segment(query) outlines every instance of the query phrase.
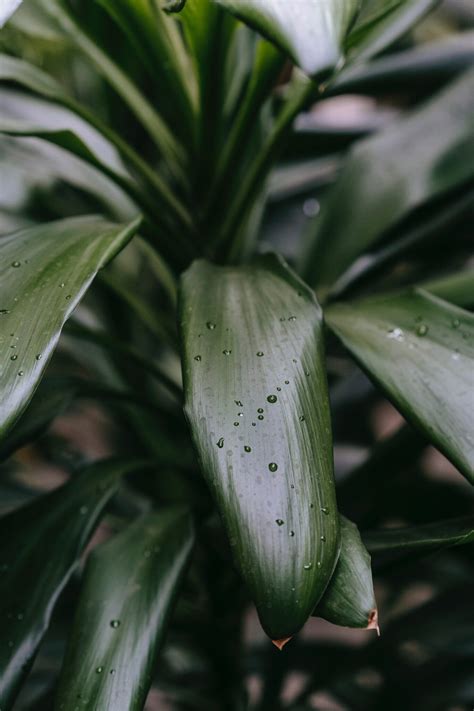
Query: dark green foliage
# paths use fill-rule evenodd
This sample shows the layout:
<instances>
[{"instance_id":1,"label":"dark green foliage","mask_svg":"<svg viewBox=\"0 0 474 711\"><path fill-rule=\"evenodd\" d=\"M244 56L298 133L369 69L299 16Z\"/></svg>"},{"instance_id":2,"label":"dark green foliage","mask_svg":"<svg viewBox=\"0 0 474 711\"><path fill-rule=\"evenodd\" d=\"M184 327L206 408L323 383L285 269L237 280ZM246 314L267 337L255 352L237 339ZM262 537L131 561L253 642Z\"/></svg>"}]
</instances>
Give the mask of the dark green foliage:
<instances>
[{"instance_id":1,"label":"dark green foliage","mask_svg":"<svg viewBox=\"0 0 474 711\"><path fill-rule=\"evenodd\" d=\"M432 0L188 0L182 3L159 0L10 0L0 9L0 77L0 707L17 711L138 711L165 698L176 711L275 711L317 708L328 696L352 711L473 709L472 570L474 443L472 216L474 208L473 14L449 2L414 33L411 28L437 3ZM380 616L381 636L335 627L375 628ZM252 605L276 650L248 613ZM366 644L352 644L360 632Z\"/></svg>"}]
</instances>

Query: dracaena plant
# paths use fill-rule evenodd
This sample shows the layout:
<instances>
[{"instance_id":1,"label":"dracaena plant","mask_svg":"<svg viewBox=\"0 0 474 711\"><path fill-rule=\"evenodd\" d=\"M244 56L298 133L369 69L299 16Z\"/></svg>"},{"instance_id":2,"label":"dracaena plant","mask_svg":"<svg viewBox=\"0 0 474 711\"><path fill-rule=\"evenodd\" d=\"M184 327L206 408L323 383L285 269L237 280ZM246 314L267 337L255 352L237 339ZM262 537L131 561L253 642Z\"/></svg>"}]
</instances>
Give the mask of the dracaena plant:
<instances>
[{"instance_id":1,"label":"dracaena plant","mask_svg":"<svg viewBox=\"0 0 474 711\"><path fill-rule=\"evenodd\" d=\"M26 0L0 34L1 229L0 250L0 436L2 511L0 522L0 708L120 711L144 709L149 690L166 692L175 709L320 708L312 695L324 689L346 709L440 709L472 707L472 546L474 527L470 483L474 481L474 316L474 287L468 226L474 212L474 34L468 30L422 46L397 42L436 4L431 0L193 0L162 4L156 0ZM391 98L398 113L378 132L373 122L341 130L318 122L318 107L346 93ZM108 416L101 455L80 443L68 455L58 444L62 416L79 411L80 435L95 409L80 409L84 401ZM367 631L363 648L298 635L312 616L343 627L379 630L372 564L383 592L382 638ZM386 397L405 419L395 433L376 443L370 425L373 407ZM242 625L251 603L273 644L243 645ZM427 477L421 464L434 447L453 464L452 481ZM431 592L413 612L400 602L414 582ZM67 481L47 494L46 463L67 474ZM287 674L302 672L306 681L295 695L281 694ZM258 675L263 685L259 699L248 693L247 676ZM20 3L1 2L0 21L4 24ZM352 442L359 454L346 465L341 458ZM305 223L293 213L304 199Z\"/></svg>"}]
</instances>

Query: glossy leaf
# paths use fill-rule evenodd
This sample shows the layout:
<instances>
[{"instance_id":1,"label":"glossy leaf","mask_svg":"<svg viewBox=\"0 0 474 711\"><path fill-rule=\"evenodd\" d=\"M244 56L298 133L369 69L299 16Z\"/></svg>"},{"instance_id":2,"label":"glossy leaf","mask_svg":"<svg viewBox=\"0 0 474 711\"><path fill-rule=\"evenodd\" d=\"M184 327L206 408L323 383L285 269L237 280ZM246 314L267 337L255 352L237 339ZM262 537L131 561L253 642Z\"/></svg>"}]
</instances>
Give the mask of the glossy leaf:
<instances>
[{"instance_id":1,"label":"glossy leaf","mask_svg":"<svg viewBox=\"0 0 474 711\"><path fill-rule=\"evenodd\" d=\"M4 460L21 447L28 444L42 434L48 427L55 417L59 416L71 403L76 390L70 384L58 379L52 379L48 381L42 381L29 406L17 424L4 436L0 440L0 461Z\"/></svg>"},{"instance_id":2,"label":"glossy leaf","mask_svg":"<svg viewBox=\"0 0 474 711\"><path fill-rule=\"evenodd\" d=\"M335 624L349 627L373 629L378 629L377 618L377 606L374 593L371 566L371 558L362 540L356 525L342 515L340 519L341 541L341 548L338 562L333 575L323 596L314 610L313 615L327 620Z\"/></svg>"},{"instance_id":3,"label":"glossy leaf","mask_svg":"<svg viewBox=\"0 0 474 711\"><path fill-rule=\"evenodd\" d=\"M75 621L61 675L55 709L73 709L78 699L89 708L110 709L117 711L142 711L153 676L157 652L163 640L168 620L190 557L194 539L192 520L185 509L165 509L144 516L116 537L93 551L88 561Z\"/></svg>"},{"instance_id":4,"label":"glossy leaf","mask_svg":"<svg viewBox=\"0 0 474 711\"><path fill-rule=\"evenodd\" d=\"M85 217L59 221L23 230L0 239L0 350L2 366L0 385L0 432L5 432L14 422L25 408L39 382L58 340L62 327L93 280L98 270L105 266L132 237L140 224L139 219L128 225L115 225L95 217Z\"/></svg>"},{"instance_id":5,"label":"glossy leaf","mask_svg":"<svg viewBox=\"0 0 474 711\"><path fill-rule=\"evenodd\" d=\"M373 137L358 143L352 151L327 201L306 254L302 260L303 270L308 280L325 291L361 252L365 250L414 210L473 179L474 173L474 70L470 70L419 110Z\"/></svg>"},{"instance_id":6,"label":"glossy leaf","mask_svg":"<svg viewBox=\"0 0 474 711\"><path fill-rule=\"evenodd\" d=\"M18 8L22 1L23 0L0 0L0 27L2 27Z\"/></svg>"},{"instance_id":7,"label":"glossy leaf","mask_svg":"<svg viewBox=\"0 0 474 711\"><path fill-rule=\"evenodd\" d=\"M285 639L298 631L314 608L332 575L339 549L338 520L333 479L330 421L324 360L321 311L311 291L275 256L266 256L245 267L216 267L200 260L185 273L182 282L180 308L186 412L205 478L214 494L229 537L237 565L255 601L263 627L272 639Z\"/></svg>"},{"instance_id":8,"label":"glossy leaf","mask_svg":"<svg viewBox=\"0 0 474 711\"><path fill-rule=\"evenodd\" d=\"M337 66L343 58L343 47L345 36L359 7L359 0L305 0L291 3L285 0L214 0L252 26L283 49L308 74L312 76L327 74Z\"/></svg>"},{"instance_id":9,"label":"glossy leaf","mask_svg":"<svg viewBox=\"0 0 474 711\"><path fill-rule=\"evenodd\" d=\"M474 483L474 438L472 424L472 395L474 391L474 315L424 292L416 292L331 306L326 312L327 323L357 359L370 376L380 385L406 418L421 429L426 435L460 470L470 481Z\"/></svg>"},{"instance_id":10,"label":"glossy leaf","mask_svg":"<svg viewBox=\"0 0 474 711\"><path fill-rule=\"evenodd\" d=\"M474 306L474 269L467 269L456 273L447 275L438 279L427 281L421 285L423 289L444 300L466 309L472 309Z\"/></svg>"},{"instance_id":11,"label":"glossy leaf","mask_svg":"<svg viewBox=\"0 0 474 711\"><path fill-rule=\"evenodd\" d=\"M390 528L366 532L363 537L365 544L373 554L392 554L398 557L404 557L408 555L429 553L449 547L474 543L474 517L468 516L418 526L399 528Z\"/></svg>"},{"instance_id":12,"label":"glossy leaf","mask_svg":"<svg viewBox=\"0 0 474 711\"><path fill-rule=\"evenodd\" d=\"M82 29L80 25L66 9L59 0L40 0L41 6L55 24L74 44L94 66L124 101L149 133L159 151L167 161L170 169L178 169L177 160L182 159L181 150L167 126L151 104L127 75Z\"/></svg>"},{"instance_id":13,"label":"glossy leaf","mask_svg":"<svg viewBox=\"0 0 474 711\"><path fill-rule=\"evenodd\" d=\"M427 13L438 4L440 0L362 0L361 10L352 28L346 43L349 58L366 59L380 52L404 35Z\"/></svg>"},{"instance_id":14,"label":"glossy leaf","mask_svg":"<svg viewBox=\"0 0 474 711\"><path fill-rule=\"evenodd\" d=\"M2 709L10 709L22 680L28 672L42 638L48 626L56 600L70 577L106 503L115 490L120 476L141 466L135 462L106 461L90 467L62 487L3 517L0 521L0 615L2 630L2 644L0 648L0 703Z\"/></svg>"},{"instance_id":15,"label":"glossy leaf","mask_svg":"<svg viewBox=\"0 0 474 711\"><path fill-rule=\"evenodd\" d=\"M474 64L474 32L461 32L436 41L418 45L412 49L391 53L378 59L362 64L358 63L341 72L337 78L329 87L326 94L334 95L346 93L387 94L414 89L419 93L431 92L434 87L440 86Z\"/></svg>"}]
</instances>

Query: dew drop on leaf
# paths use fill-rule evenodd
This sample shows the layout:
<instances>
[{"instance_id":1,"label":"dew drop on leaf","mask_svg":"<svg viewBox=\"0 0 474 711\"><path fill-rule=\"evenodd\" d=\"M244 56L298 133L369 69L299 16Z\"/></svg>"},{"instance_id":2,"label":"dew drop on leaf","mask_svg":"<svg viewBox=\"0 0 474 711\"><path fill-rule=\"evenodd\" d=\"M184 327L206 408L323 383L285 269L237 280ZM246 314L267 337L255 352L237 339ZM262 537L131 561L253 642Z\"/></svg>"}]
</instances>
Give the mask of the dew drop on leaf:
<instances>
[{"instance_id":1,"label":"dew drop on leaf","mask_svg":"<svg viewBox=\"0 0 474 711\"><path fill-rule=\"evenodd\" d=\"M210 321L209 320L206 324L207 328L210 330L214 330L216 328L216 324Z\"/></svg>"},{"instance_id":2,"label":"dew drop on leaf","mask_svg":"<svg viewBox=\"0 0 474 711\"><path fill-rule=\"evenodd\" d=\"M272 404L276 403L277 401L277 396L273 394L272 394L267 397L267 401Z\"/></svg>"},{"instance_id":3,"label":"dew drop on leaf","mask_svg":"<svg viewBox=\"0 0 474 711\"><path fill-rule=\"evenodd\" d=\"M326 515L330 514L329 513L329 509L326 507L321 507L321 512L325 514Z\"/></svg>"},{"instance_id":4,"label":"dew drop on leaf","mask_svg":"<svg viewBox=\"0 0 474 711\"><path fill-rule=\"evenodd\" d=\"M246 445L244 447L244 451L248 453L250 453L252 451L250 446Z\"/></svg>"},{"instance_id":5,"label":"dew drop on leaf","mask_svg":"<svg viewBox=\"0 0 474 711\"><path fill-rule=\"evenodd\" d=\"M218 447L222 449L224 445L224 438L222 437L218 440L217 445Z\"/></svg>"},{"instance_id":6,"label":"dew drop on leaf","mask_svg":"<svg viewBox=\"0 0 474 711\"><path fill-rule=\"evenodd\" d=\"M279 519L275 519L277 520L275 521L278 526L280 526L284 525L284 520L280 518L277 518Z\"/></svg>"},{"instance_id":7,"label":"dew drop on leaf","mask_svg":"<svg viewBox=\"0 0 474 711\"><path fill-rule=\"evenodd\" d=\"M271 472L276 472L278 469L278 465L274 462L270 462L272 463L269 463L268 467Z\"/></svg>"},{"instance_id":8,"label":"dew drop on leaf","mask_svg":"<svg viewBox=\"0 0 474 711\"><path fill-rule=\"evenodd\" d=\"M308 563L303 566L306 571L310 570L312 567L312 563Z\"/></svg>"},{"instance_id":9,"label":"dew drop on leaf","mask_svg":"<svg viewBox=\"0 0 474 711\"><path fill-rule=\"evenodd\" d=\"M201 355L196 355L195 357L194 355L194 360L200 362L201 360Z\"/></svg>"},{"instance_id":10,"label":"dew drop on leaf","mask_svg":"<svg viewBox=\"0 0 474 711\"><path fill-rule=\"evenodd\" d=\"M110 622L110 626L114 629L117 629L120 625L121 624L120 620L116 619L115 619Z\"/></svg>"},{"instance_id":11,"label":"dew drop on leaf","mask_svg":"<svg viewBox=\"0 0 474 711\"><path fill-rule=\"evenodd\" d=\"M11 266L14 268L18 268L22 265L21 264L19 261L16 261L12 262Z\"/></svg>"},{"instance_id":12,"label":"dew drop on leaf","mask_svg":"<svg viewBox=\"0 0 474 711\"><path fill-rule=\"evenodd\" d=\"M263 357L264 355L265 354L261 351L259 351L255 354L259 357Z\"/></svg>"},{"instance_id":13,"label":"dew drop on leaf","mask_svg":"<svg viewBox=\"0 0 474 711\"><path fill-rule=\"evenodd\" d=\"M429 329L427 325L425 324L420 324L422 325L418 326L417 331L416 330L417 335L421 337L425 336L428 332Z\"/></svg>"}]
</instances>

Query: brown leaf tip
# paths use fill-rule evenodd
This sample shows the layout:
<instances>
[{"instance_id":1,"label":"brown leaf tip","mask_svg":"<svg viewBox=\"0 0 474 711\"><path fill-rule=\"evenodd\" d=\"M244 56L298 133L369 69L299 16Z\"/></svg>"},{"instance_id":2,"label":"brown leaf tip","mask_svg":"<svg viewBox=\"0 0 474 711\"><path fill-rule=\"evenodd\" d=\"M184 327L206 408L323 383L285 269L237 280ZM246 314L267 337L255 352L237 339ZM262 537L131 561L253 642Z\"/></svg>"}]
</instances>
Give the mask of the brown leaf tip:
<instances>
[{"instance_id":1,"label":"brown leaf tip","mask_svg":"<svg viewBox=\"0 0 474 711\"><path fill-rule=\"evenodd\" d=\"M368 622L367 629L374 629L377 631L377 635L380 636L380 628L378 622L378 612L376 608L370 612L368 619Z\"/></svg>"},{"instance_id":2,"label":"brown leaf tip","mask_svg":"<svg viewBox=\"0 0 474 711\"><path fill-rule=\"evenodd\" d=\"M278 651L282 651L284 647L292 638L291 635L290 637L274 640L272 640L272 643L280 650Z\"/></svg>"}]
</instances>

